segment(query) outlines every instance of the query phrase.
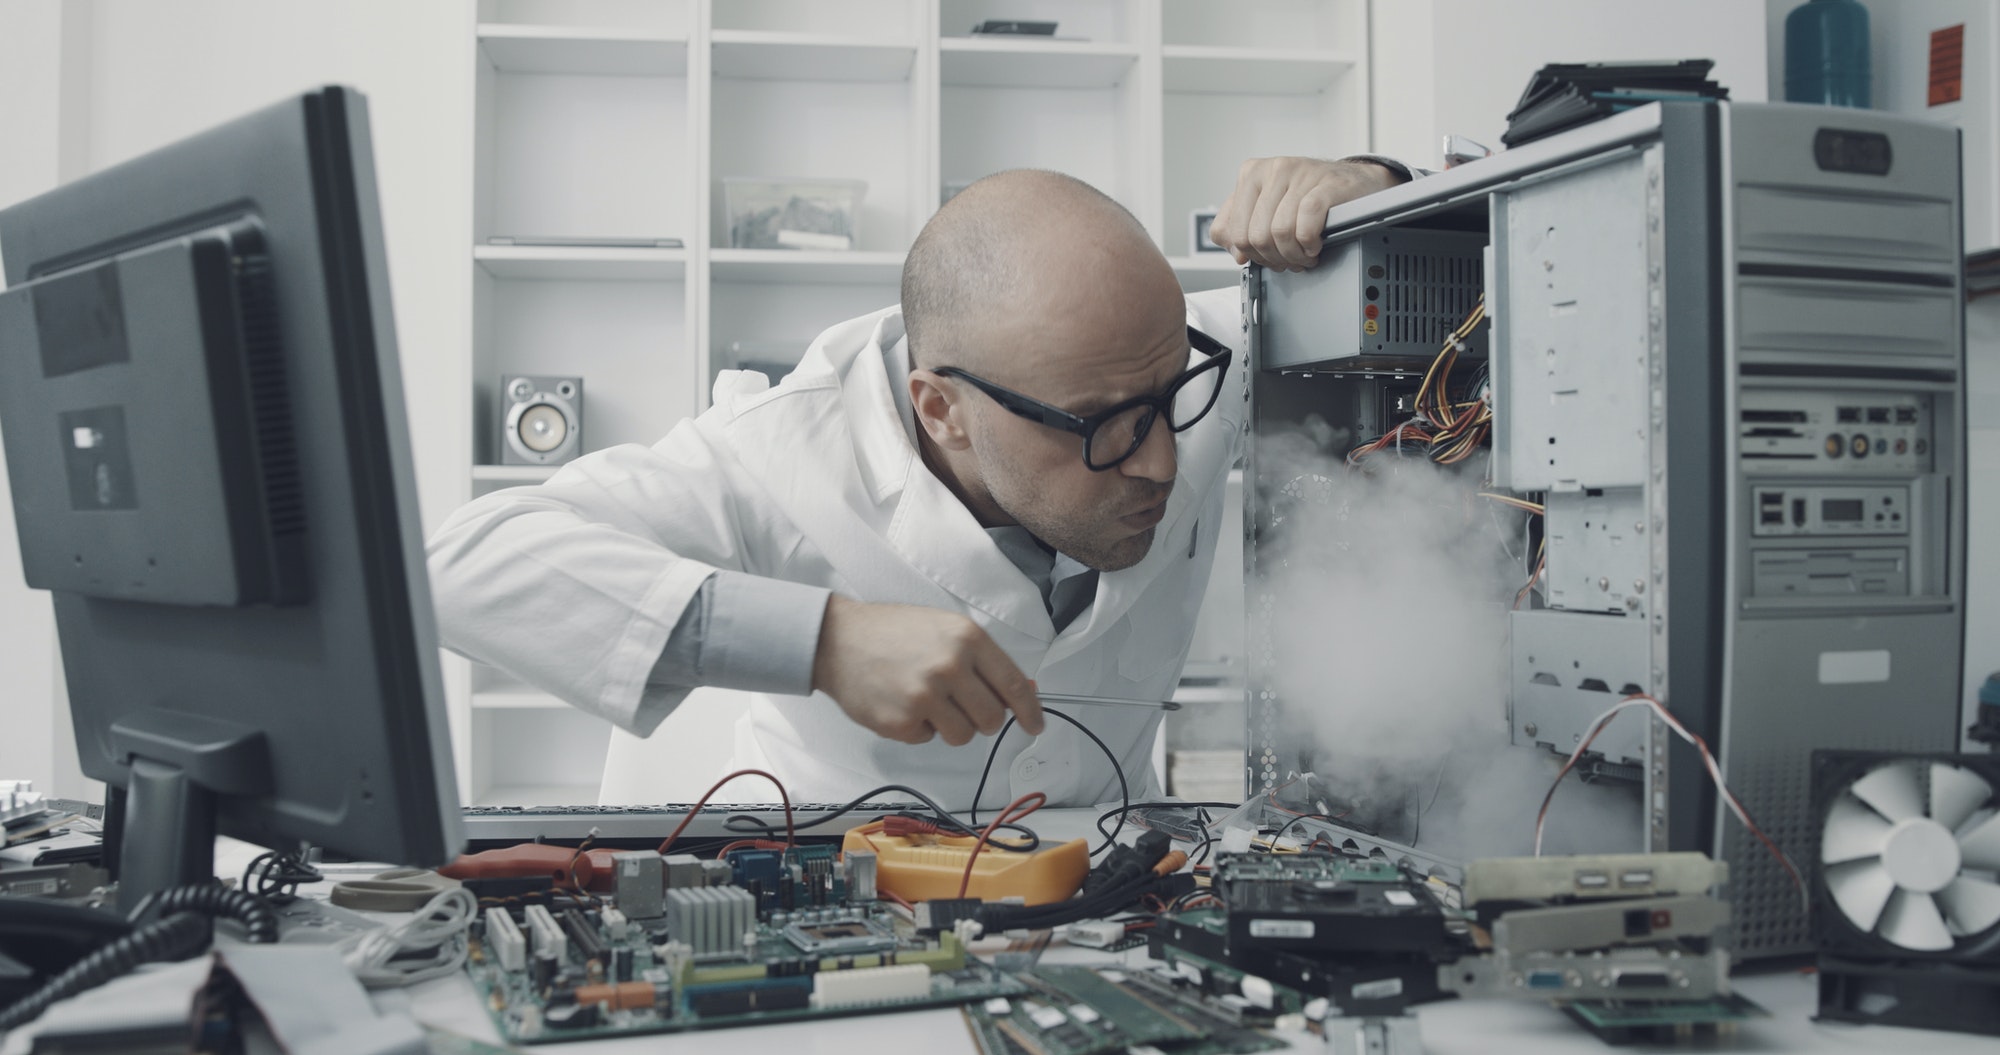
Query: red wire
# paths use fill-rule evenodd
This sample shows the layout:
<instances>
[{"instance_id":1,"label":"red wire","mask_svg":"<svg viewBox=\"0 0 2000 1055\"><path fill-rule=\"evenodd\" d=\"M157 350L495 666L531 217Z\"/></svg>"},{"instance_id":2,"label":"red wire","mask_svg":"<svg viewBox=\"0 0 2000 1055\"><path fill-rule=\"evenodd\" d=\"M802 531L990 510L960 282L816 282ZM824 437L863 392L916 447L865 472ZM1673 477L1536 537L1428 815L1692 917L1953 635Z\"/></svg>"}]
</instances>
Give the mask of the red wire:
<instances>
[{"instance_id":1,"label":"red wire","mask_svg":"<svg viewBox=\"0 0 2000 1055\"><path fill-rule=\"evenodd\" d=\"M784 845L789 848L795 845L795 829L793 813L788 794L782 784L775 776L761 769L743 769L727 774L708 789L666 839L661 843L656 852L664 855L688 825L707 803L712 795L727 783L740 776L751 775L760 776L770 781L778 790L785 810L787 838Z\"/></svg>"},{"instance_id":2,"label":"red wire","mask_svg":"<svg viewBox=\"0 0 2000 1055\"><path fill-rule=\"evenodd\" d=\"M966 896L976 858L986 845L992 834L1003 824L1020 820L1031 814L1046 802L1046 795L1040 792L1032 792L1015 800L993 818L981 832L969 855L957 897L962 898Z\"/></svg>"},{"instance_id":3,"label":"red wire","mask_svg":"<svg viewBox=\"0 0 2000 1055\"><path fill-rule=\"evenodd\" d=\"M1716 783L1720 794L1727 798L1742 813L1740 818L1748 830L1782 866L1803 895L1805 887L1803 878L1790 860L1754 821L1731 790L1718 779ZM1598 735L1610 722L1608 718L1597 726L1567 760L1546 794L1537 815L1537 833L1543 827L1551 801L1562 780L1572 769ZM1622 702L1647 701L1657 706L1657 710L1648 708L1642 712L1648 715L1657 715L1687 735L1705 759L1713 761L1713 756L1704 738L1688 729L1651 694L1637 693L1626 696Z\"/></svg>"},{"instance_id":4,"label":"red wire","mask_svg":"<svg viewBox=\"0 0 2000 1055\"><path fill-rule=\"evenodd\" d=\"M1514 609L1518 609L1523 600L1541 577L1546 565L1546 549L1538 560L1529 580L1517 593L1512 606Z\"/></svg>"}]
</instances>

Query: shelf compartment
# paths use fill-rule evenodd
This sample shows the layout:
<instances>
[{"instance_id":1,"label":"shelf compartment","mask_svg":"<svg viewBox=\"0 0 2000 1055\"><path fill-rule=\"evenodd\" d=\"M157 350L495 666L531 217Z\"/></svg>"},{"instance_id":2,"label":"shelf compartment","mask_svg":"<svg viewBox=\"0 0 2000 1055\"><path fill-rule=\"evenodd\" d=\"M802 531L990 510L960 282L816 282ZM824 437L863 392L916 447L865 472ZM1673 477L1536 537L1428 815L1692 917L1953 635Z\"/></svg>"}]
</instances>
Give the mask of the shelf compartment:
<instances>
[{"instance_id":1,"label":"shelf compartment","mask_svg":"<svg viewBox=\"0 0 2000 1055\"><path fill-rule=\"evenodd\" d=\"M710 255L712 279L717 282L780 284L899 284L904 257L902 253L878 251L820 252L808 251L733 249L714 249Z\"/></svg>"},{"instance_id":2,"label":"shelf compartment","mask_svg":"<svg viewBox=\"0 0 2000 1055\"><path fill-rule=\"evenodd\" d=\"M684 249L597 247L474 246L473 256L478 265L496 279L536 279L679 280L685 276L687 253Z\"/></svg>"},{"instance_id":3,"label":"shelf compartment","mask_svg":"<svg viewBox=\"0 0 2000 1055\"><path fill-rule=\"evenodd\" d=\"M1218 3L1213 0L1162 0L1160 9L1162 41L1166 46L1207 45L1247 48L1356 48L1366 39L1368 0L1256 0L1246 3Z\"/></svg>"},{"instance_id":4,"label":"shelf compartment","mask_svg":"<svg viewBox=\"0 0 2000 1055\"><path fill-rule=\"evenodd\" d=\"M484 22L477 27L480 47L495 68L505 73L685 77L689 58L687 38L629 30L548 25L520 25Z\"/></svg>"},{"instance_id":5,"label":"shelf compartment","mask_svg":"<svg viewBox=\"0 0 2000 1055\"><path fill-rule=\"evenodd\" d=\"M1162 48L1164 84L1166 91L1266 95L1320 94L1357 65L1353 57L1344 53L1322 50L1167 45Z\"/></svg>"},{"instance_id":6,"label":"shelf compartment","mask_svg":"<svg viewBox=\"0 0 2000 1055\"><path fill-rule=\"evenodd\" d=\"M499 380L503 375L566 376L583 378L583 447L588 452L624 443L653 444L680 419L697 412L697 353L687 340L688 290L683 282L524 279L496 278L482 268L474 267L473 457L485 465L497 462Z\"/></svg>"},{"instance_id":7,"label":"shelf compartment","mask_svg":"<svg viewBox=\"0 0 2000 1055\"><path fill-rule=\"evenodd\" d=\"M482 59L477 69L473 244L486 247L489 236L695 236L693 172L687 161L693 149L688 79L679 77L509 73Z\"/></svg>"},{"instance_id":8,"label":"shelf compartment","mask_svg":"<svg viewBox=\"0 0 2000 1055\"><path fill-rule=\"evenodd\" d=\"M1141 167L1133 160L1145 146L1144 123L1138 117L1136 77L1116 87L1084 89L943 85L940 92L940 199L947 186L969 182L1006 169L1035 168L1060 171L1088 183L1144 218L1149 210Z\"/></svg>"},{"instance_id":9,"label":"shelf compartment","mask_svg":"<svg viewBox=\"0 0 2000 1055\"><path fill-rule=\"evenodd\" d=\"M942 84L957 86L1061 88L1109 88L1122 82L1136 67L1139 49L1129 44L1056 40L1028 37L946 37L940 41L940 67Z\"/></svg>"},{"instance_id":10,"label":"shelf compartment","mask_svg":"<svg viewBox=\"0 0 2000 1055\"><path fill-rule=\"evenodd\" d=\"M883 82L907 81L915 64L916 46L909 42L817 34L718 29L712 32L712 64L714 77L727 79Z\"/></svg>"},{"instance_id":11,"label":"shelf compartment","mask_svg":"<svg viewBox=\"0 0 2000 1055\"><path fill-rule=\"evenodd\" d=\"M1152 0L941 0L938 12L938 28L946 41L957 39L1020 39L971 34L972 27L988 20L1052 21L1057 23L1056 38L1108 42L1132 42L1138 21L1138 9L1156 2Z\"/></svg>"}]
</instances>

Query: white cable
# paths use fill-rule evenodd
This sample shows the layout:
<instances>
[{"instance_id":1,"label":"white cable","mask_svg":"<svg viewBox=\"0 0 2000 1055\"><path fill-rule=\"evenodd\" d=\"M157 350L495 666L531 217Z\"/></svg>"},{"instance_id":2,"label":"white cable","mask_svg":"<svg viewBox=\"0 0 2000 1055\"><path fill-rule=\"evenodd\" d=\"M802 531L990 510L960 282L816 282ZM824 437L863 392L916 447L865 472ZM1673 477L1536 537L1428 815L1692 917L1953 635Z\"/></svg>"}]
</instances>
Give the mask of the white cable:
<instances>
[{"instance_id":1,"label":"white cable","mask_svg":"<svg viewBox=\"0 0 2000 1055\"><path fill-rule=\"evenodd\" d=\"M1728 808L1749 831L1757 831L1740 802L1727 786L1712 754L1661 702L1651 696L1634 696L1620 701L1595 719L1566 762L1564 770L1571 768L1602 728L1619 713L1632 707L1646 707L1656 712L1674 733L1697 750L1711 779ZM1537 818L1533 855L1541 857L1543 834L1547 814L1545 809ZM1801 880L1801 901L1806 898L1801 874L1780 848L1776 855L1796 880Z\"/></svg>"},{"instance_id":2,"label":"white cable","mask_svg":"<svg viewBox=\"0 0 2000 1055\"><path fill-rule=\"evenodd\" d=\"M479 907L473 894L461 886L438 894L406 921L347 940L344 961L364 986L371 988L400 987L458 972L465 961L468 949L467 930Z\"/></svg>"}]
</instances>

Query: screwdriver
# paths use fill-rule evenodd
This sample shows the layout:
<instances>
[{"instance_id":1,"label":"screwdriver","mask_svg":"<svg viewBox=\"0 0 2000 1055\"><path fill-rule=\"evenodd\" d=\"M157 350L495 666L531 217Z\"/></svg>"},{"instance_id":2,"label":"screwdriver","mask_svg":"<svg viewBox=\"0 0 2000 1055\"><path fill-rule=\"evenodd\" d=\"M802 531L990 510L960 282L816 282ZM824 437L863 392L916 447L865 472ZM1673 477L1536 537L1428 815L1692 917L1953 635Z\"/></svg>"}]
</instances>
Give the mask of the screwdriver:
<instances>
[{"instance_id":1,"label":"screwdriver","mask_svg":"<svg viewBox=\"0 0 2000 1055\"><path fill-rule=\"evenodd\" d=\"M1179 711L1183 705L1173 700L1146 700L1041 692L1037 692L1038 698L1047 703L1070 704L1079 705L1133 707L1166 711Z\"/></svg>"}]
</instances>

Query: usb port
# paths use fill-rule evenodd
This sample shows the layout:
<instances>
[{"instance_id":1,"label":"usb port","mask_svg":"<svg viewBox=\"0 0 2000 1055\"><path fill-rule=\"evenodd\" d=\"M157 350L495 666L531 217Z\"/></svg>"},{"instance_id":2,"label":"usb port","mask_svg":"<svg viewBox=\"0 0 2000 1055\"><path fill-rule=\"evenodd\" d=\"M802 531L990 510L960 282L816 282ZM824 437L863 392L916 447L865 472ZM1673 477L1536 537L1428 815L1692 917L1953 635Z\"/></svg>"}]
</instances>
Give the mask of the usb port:
<instances>
[{"instance_id":1,"label":"usb port","mask_svg":"<svg viewBox=\"0 0 2000 1055\"><path fill-rule=\"evenodd\" d=\"M1861 419L1861 407L1838 407L1837 412L1837 420L1841 423L1859 423Z\"/></svg>"},{"instance_id":2,"label":"usb port","mask_svg":"<svg viewBox=\"0 0 2000 1055\"><path fill-rule=\"evenodd\" d=\"M1792 525L1802 527L1806 519L1806 501L1801 498L1792 500L1791 508Z\"/></svg>"},{"instance_id":3,"label":"usb port","mask_svg":"<svg viewBox=\"0 0 2000 1055\"><path fill-rule=\"evenodd\" d=\"M1650 886L1654 880L1654 873L1649 870L1630 870L1620 874L1620 886L1625 887L1639 887Z\"/></svg>"},{"instance_id":4,"label":"usb port","mask_svg":"<svg viewBox=\"0 0 2000 1055\"><path fill-rule=\"evenodd\" d=\"M1575 883L1578 888L1587 890L1604 889L1610 887L1610 877L1607 873L1600 871L1580 871L1575 874Z\"/></svg>"},{"instance_id":5,"label":"usb port","mask_svg":"<svg viewBox=\"0 0 2000 1055\"><path fill-rule=\"evenodd\" d=\"M1870 423L1888 423L1890 419L1890 408L1884 407L1870 407L1867 412L1867 418Z\"/></svg>"},{"instance_id":6,"label":"usb port","mask_svg":"<svg viewBox=\"0 0 2000 1055\"><path fill-rule=\"evenodd\" d=\"M1917 411L1915 407L1904 406L1895 408L1895 420L1897 424L1914 424L1917 420Z\"/></svg>"}]
</instances>

